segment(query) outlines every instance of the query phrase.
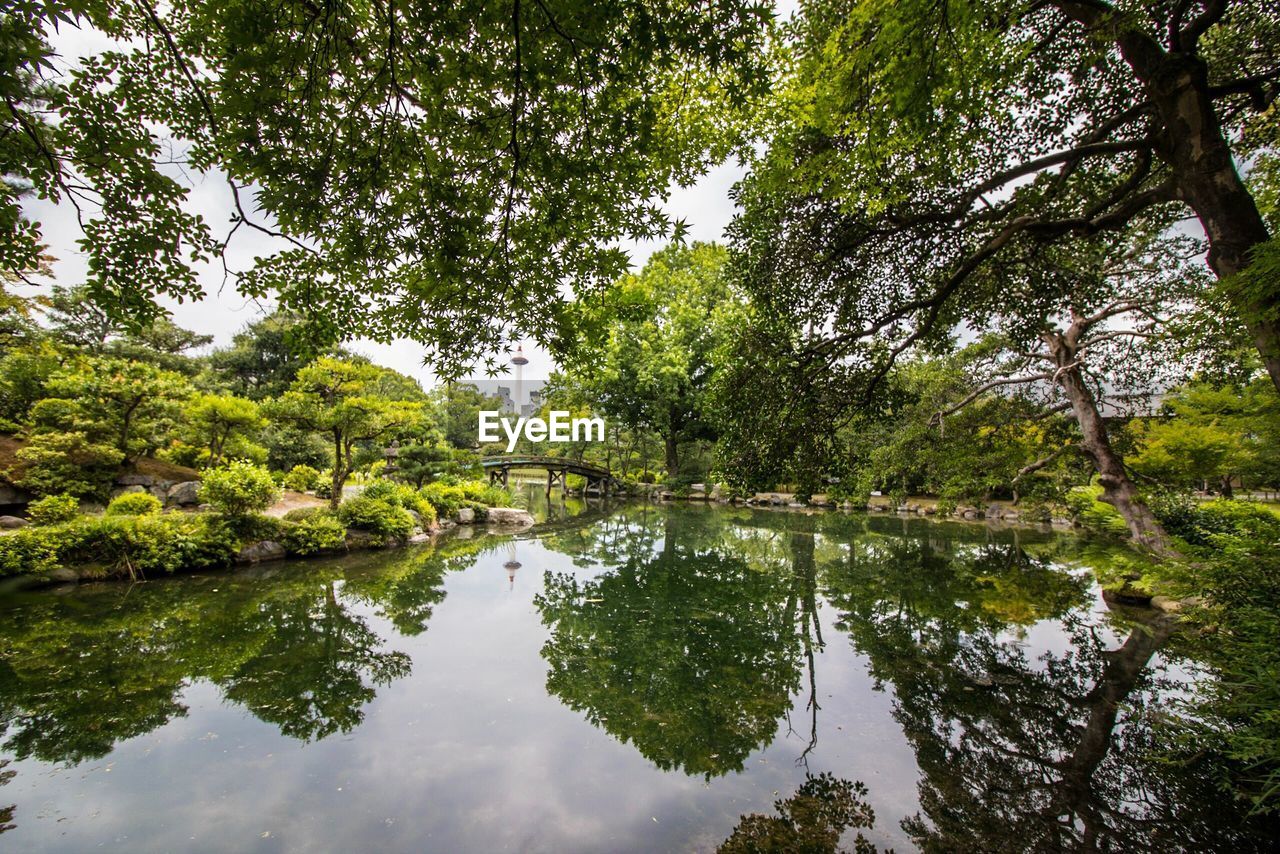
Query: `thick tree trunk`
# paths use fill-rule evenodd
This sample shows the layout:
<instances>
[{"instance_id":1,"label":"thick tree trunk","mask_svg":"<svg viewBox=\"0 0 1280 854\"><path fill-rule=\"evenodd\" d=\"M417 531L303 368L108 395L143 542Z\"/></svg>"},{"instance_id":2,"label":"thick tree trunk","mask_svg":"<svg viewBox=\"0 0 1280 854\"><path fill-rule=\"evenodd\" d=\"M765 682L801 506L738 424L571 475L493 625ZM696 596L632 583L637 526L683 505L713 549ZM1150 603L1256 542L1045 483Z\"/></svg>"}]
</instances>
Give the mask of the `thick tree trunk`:
<instances>
[{"instance_id":1,"label":"thick tree trunk","mask_svg":"<svg viewBox=\"0 0 1280 854\"><path fill-rule=\"evenodd\" d=\"M1161 142L1161 154L1174 169L1180 193L1196 213L1209 240L1208 264L1220 278L1238 275L1250 265L1252 251L1270 239L1269 231L1246 184L1241 179L1210 95L1209 77L1206 62L1195 56L1167 56L1146 82L1165 129ZM1277 302L1275 290L1264 294L1229 288L1233 307L1245 322L1274 384L1280 390L1280 324L1270 318Z\"/></svg>"},{"instance_id":2,"label":"thick tree trunk","mask_svg":"<svg viewBox=\"0 0 1280 854\"><path fill-rule=\"evenodd\" d=\"M671 478L677 477L679 470L679 456L678 441L673 433L664 437L665 447L665 464L668 476Z\"/></svg>"},{"instance_id":3,"label":"thick tree trunk","mask_svg":"<svg viewBox=\"0 0 1280 854\"><path fill-rule=\"evenodd\" d=\"M1103 490L1102 500L1116 508L1124 520L1134 542L1162 556L1177 554L1159 522L1141 499L1136 486L1128 475L1121 458L1112 447L1105 424L1092 393L1087 386L1077 360L1074 339L1078 330L1073 327L1066 336L1050 332L1044 336L1056 366L1055 380L1067 396L1082 436L1081 447L1093 464Z\"/></svg>"}]
</instances>

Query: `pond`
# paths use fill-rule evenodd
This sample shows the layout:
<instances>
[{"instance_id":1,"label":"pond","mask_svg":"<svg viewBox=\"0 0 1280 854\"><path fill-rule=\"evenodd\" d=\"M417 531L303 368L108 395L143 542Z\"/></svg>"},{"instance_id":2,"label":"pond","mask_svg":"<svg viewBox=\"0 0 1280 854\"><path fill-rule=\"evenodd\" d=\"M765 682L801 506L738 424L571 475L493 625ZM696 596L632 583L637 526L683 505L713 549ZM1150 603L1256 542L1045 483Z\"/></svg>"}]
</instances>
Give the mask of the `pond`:
<instances>
[{"instance_id":1,"label":"pond","mask_svg":"<svg viewBox=\"0 0 1280 854\"><path fill-rule=\"evenodd\" d=\"M908 850L1263 850L1269 841L1214 789L1210 770L1158 762L1162 718L1196 678L1194 664L1179 660L1169 626L1116 612L1103 602L1087 568L1097 549L1070 536L920 520L723 508L627 506L575 516L564 513L518 537L463 531L432 546L207 575L9 594L0 603L0 849L18 851L820 851L865 844Z\"/></svg>"}]
</instances>

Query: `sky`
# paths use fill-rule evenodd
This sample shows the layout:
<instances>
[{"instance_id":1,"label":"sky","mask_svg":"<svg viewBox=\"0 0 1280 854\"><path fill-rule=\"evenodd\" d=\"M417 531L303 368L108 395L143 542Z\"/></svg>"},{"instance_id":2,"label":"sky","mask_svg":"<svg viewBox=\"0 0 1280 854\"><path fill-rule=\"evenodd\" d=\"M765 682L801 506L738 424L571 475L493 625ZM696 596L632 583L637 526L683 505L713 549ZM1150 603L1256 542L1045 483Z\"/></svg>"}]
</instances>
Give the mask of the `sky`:
<instances>
[{"instance_id":1,"label":"sky","mask_svg":"<svg viewBox=\"0 0 1280 854\"><path fill-rule=\"evenodd\" d=\"M225 277L221 261L215 261L197 268L199 280L206 294L204 300L182 304L169 299L161 301L178 325L214 337L214 347L227 345L236 331L270 311L271 305L245 299ZM684 218L689 226L688 240L704 241L721 240L735 210L728 192L744 171L735 159L710 171L689 188L672 187L664 209L675 218ZM39 221L54 261L52 281L69 287L83 282L87 263L77 244L81 235L72 210L34 199L23 206L28 217ZM225 234L233 211L230 191L221 174L174 174L190 190L189 209L202 215L217 235ZM407 339L389 345L357 339L347 343L348 348L420 381L427 388L434 384L434 374L423 363L425 350ZM98 33L64 26L53 41L64 68L113 44ZM282 244L264 235L241 228L225 253L228 267L239 270L249 269L254 258L268 254ZM529 363L523 372L526 379L544 379L555 367L549 355L530 341L520 342ZM622 243L637 269L662 245L661 241ZM778 3L785 15L794 11L795 1Z\"/></svg>"}]
</instances>

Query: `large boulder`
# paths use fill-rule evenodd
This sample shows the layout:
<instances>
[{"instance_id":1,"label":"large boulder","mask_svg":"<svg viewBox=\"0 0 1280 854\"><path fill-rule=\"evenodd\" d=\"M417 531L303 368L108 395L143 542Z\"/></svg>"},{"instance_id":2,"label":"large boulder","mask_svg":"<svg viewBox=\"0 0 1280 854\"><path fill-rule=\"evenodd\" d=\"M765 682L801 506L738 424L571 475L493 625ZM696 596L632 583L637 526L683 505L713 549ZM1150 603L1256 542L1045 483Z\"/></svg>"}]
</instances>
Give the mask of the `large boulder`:
<instances>
[{"instance_id":1,"label":"large boulder","mask_svg":"<svg viewBox=\"0 0 1280 854\"><path fill-rule=\"evenodd\" d=\"M280 543L270 540L263 540L244 545L237 555L236 562L244 564L252 564L267 561L277 560L285 558L286 554L284 547Z\"/></svg>"},{"instance_id":2,"label":"large boulder","mask_svg":"<svg viewBox=\"0 0 1280 854\"><path fill-rule=\"evenodd\" d=\"M528 511L516 508L495 508L488 509L486 520L490 525L499 526L527 527L532 526L535 522L534 518Z\"/></svg>"},{"instance_id":3,"label":"large boulder","mask_svg":"<svg viewBox=\"0 0 1280 854\"><path fill-rule=\"evenodd\" d=\"M27 520L19 517L5 515L7 516L0 516L0 529L16 529L26 527L29 523Z\"/></svg>"},{"instance_id":4,"label":"large boulder","mask_svg":"<svg viewBox=\"0 0 1280 854\"><path fill-rule=\"evenodd\" d=\"M476 515L474 509L469 507L463 507L458 510L455 518L458 524L471 524L475 522Z\"/></svg>"},{"instance_id":5,"label":"large boulder","mask_svg":"<svg viewBox=\"0 0 1280 854\"><path fill-rule=\"evenodd\" d=\"M182 506L194 506L200 504L199 495L200 481L189 481L176 484L169 488L166 495L166 502L171 505Z\"/></svg>"}]
</instances>

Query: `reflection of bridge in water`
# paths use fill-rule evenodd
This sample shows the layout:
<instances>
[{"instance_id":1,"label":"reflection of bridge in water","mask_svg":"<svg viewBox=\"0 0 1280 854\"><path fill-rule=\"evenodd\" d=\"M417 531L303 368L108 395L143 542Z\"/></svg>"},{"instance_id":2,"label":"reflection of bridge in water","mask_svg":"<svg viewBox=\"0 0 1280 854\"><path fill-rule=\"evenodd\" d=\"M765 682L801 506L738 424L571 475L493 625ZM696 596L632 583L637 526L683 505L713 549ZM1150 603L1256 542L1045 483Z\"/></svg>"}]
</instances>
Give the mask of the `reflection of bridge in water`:
<instances>
[{"instance_id":1,"label":"reflection of bridge in water","mask_svg":"<svg viewBox=\"0 0 1280 854\"><path fill-rule=\"evenodd\" d=\"M587 481L585 490L586 494L609 495L619 484L607 469L588 463L567 458L526 455L508 455L483 458L481 465L487 471L490 484L501 483L504 487L508 485L511 469L543 469L547 471L547 493L557 485L565 490L567 474L583 476Z\"/></svg>"}]
</instances>

